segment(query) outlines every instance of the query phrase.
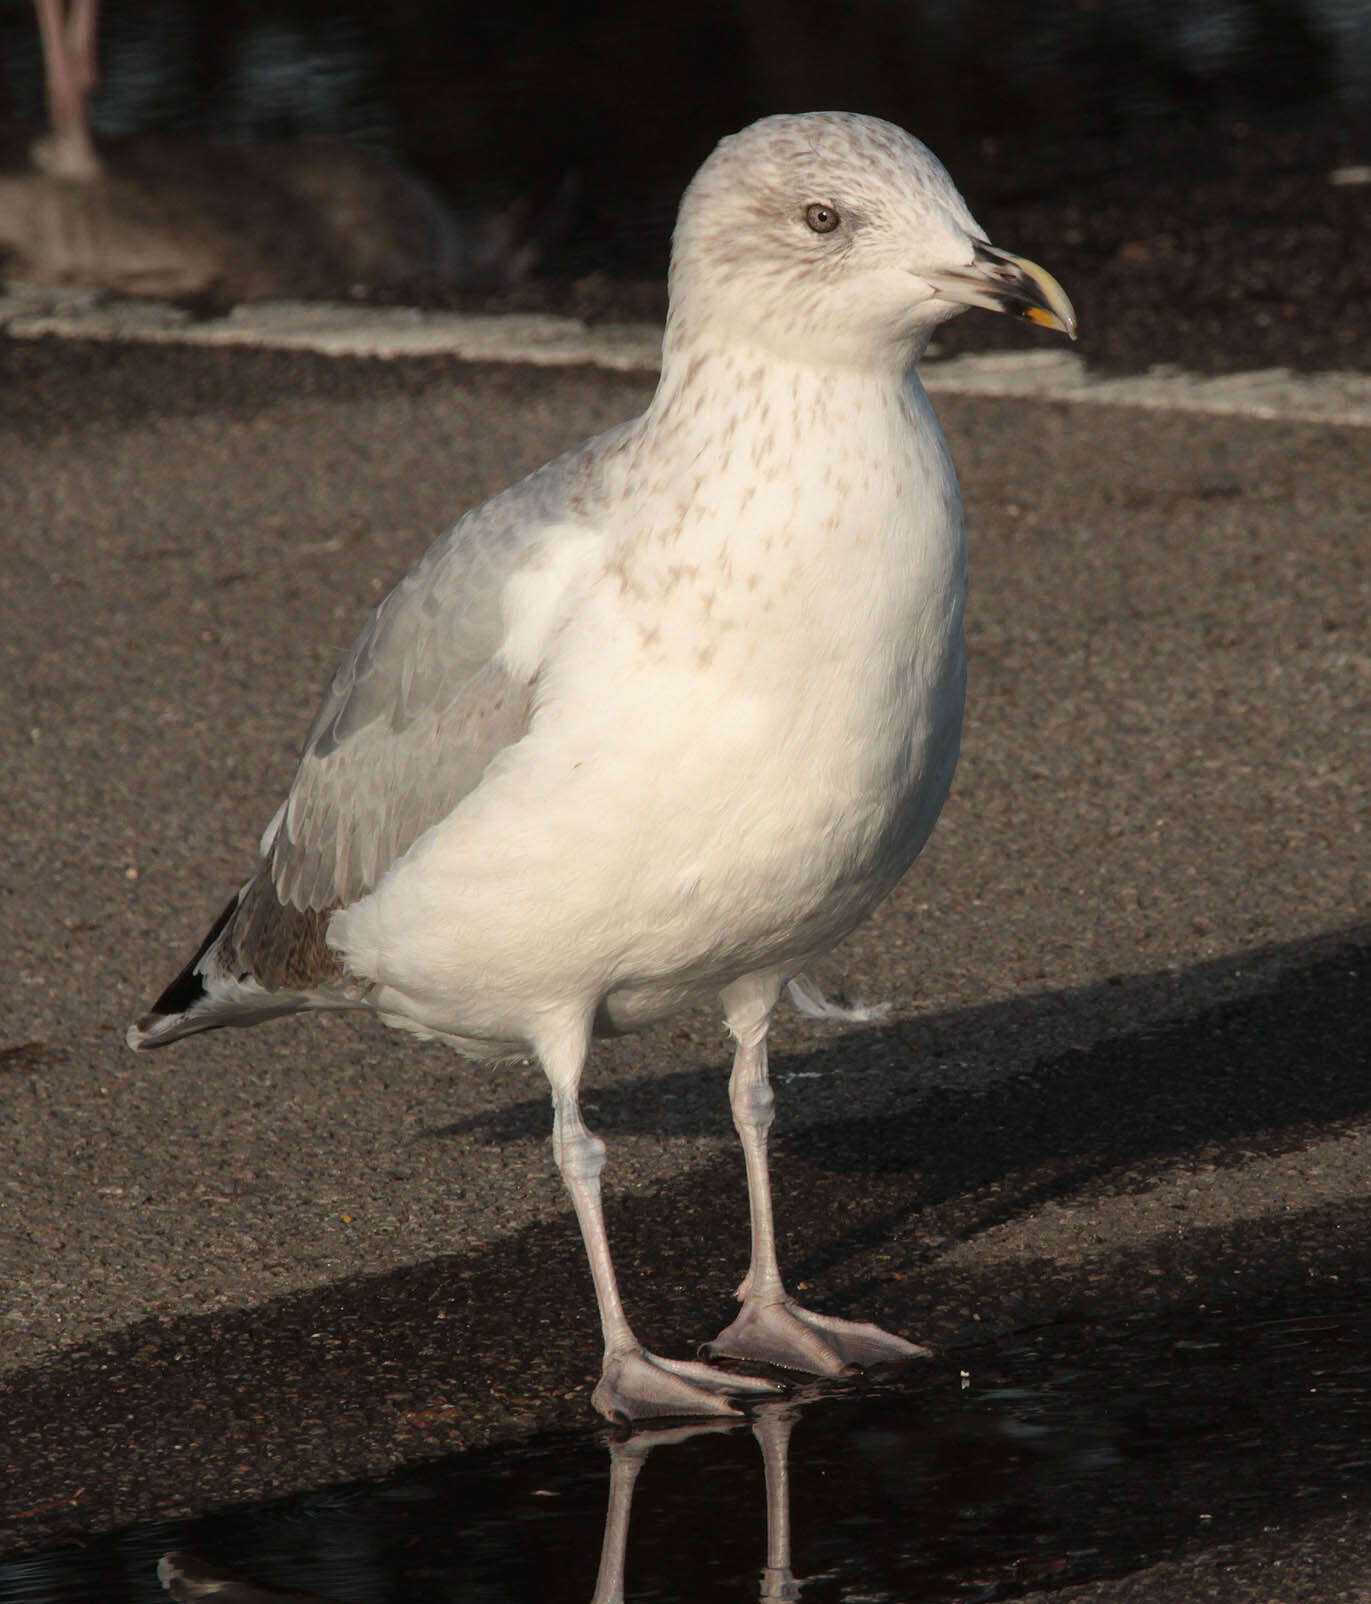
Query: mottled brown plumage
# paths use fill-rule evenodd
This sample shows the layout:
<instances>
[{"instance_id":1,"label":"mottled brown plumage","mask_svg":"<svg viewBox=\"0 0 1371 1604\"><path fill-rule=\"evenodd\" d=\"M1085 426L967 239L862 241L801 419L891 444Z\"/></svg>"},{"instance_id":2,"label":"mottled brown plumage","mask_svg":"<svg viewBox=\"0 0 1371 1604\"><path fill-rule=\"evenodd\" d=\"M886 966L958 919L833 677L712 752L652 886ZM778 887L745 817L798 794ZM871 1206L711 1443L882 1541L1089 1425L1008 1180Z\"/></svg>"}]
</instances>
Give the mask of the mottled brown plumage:
<instances>
[{"instance_id":1,"label":"mottled brown plumage","mask_svg":"<svg viewBox=\"0 0 1371 1604\"><path fill-rule=\"evenodd\" d=\"M265 864L245 889L219 951L224 969L236 972L239 978L249 974L268 990L309 992L327 988L341 981L344 969L340 956L326 945L327 922L337 906L302 910L281 901Z\"/></svg>"}]
</instances>

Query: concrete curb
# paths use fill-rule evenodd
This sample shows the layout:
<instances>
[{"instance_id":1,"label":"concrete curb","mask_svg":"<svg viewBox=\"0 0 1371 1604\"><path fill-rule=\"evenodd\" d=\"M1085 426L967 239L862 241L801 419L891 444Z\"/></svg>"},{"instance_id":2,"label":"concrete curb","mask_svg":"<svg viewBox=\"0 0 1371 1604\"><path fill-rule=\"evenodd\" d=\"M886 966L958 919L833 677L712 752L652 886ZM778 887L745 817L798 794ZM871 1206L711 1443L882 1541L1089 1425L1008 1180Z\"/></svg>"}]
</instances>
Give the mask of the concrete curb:
<instances>
[{"instance_id":1,"label":"concrete curb","mask_svg":"<svg viewBox=\"0 0 1371 1604\"><path fill-rule=\"evenodd\" d=\"M183 309L158 301L114 301L94 292L51 292L13 286L0 299L0 331L17 340L51 336L101 340L305 350L332 356L387 358L447 355L470 361L522 363L551 366L587 364L623 371L655 371L659 362L661 329L653 324L587 325L571 318L539 314L473 315L398 307L355 306L342 303L268 302L242 304L221 317L199 321Z\"/></svg>"},{"instance_id":2,"label":"concrete curb","mask_svg":"<svg viewBox=\"0 0 1371 1604\"><path fill-rule=\"evenodd\" d=\"M183 309L162 302L115 300L93 291L58 291L13 285L0 298L0 331L14 339L49 337L305 350L332 356L387 358L446 355L469 361L523 363L552 366L587 364L620 371L654 372L659 364L660 328L650 323L586 325L574 319L543 314L473 315L398 307L355 306L338 303L269 302L240 305L222 317L199 321ZM1371 376L1356 371L1301 375L1281 368L1214 377L1191 374L1171 366L1159 366L1142 375L1113 377L1091 374L1081 356L1062 349L965 355L926 363L921 372L930 393L1018 397L1371 428Z\"/></svg>"}]
</instances>

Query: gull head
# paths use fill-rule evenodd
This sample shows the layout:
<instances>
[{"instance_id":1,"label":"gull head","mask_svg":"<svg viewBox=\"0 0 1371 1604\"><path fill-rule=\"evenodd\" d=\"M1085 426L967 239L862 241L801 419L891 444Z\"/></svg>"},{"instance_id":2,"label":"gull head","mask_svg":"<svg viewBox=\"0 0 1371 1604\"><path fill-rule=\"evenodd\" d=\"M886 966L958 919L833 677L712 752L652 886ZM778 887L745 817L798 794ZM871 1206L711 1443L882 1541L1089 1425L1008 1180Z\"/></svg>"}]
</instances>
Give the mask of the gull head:
<instances>
[{"instance_id":1,"label":"gull head","mask_svg":"<svg viewBox=\"0 0 1371 1604\"><path fill-rule=\"evenodd\" d=\"M723 340L761 346L782 357L816 364L904 369L918 358L936 325L972 305L1014 315L1076 337L1076 316L1064 291L1043 268L990 244L938 159L915 137L885 120L850 113L823 112L768 117L721 141L694 177L683 198L673 240L667 349Z\"/></svg>"}]
</instances>

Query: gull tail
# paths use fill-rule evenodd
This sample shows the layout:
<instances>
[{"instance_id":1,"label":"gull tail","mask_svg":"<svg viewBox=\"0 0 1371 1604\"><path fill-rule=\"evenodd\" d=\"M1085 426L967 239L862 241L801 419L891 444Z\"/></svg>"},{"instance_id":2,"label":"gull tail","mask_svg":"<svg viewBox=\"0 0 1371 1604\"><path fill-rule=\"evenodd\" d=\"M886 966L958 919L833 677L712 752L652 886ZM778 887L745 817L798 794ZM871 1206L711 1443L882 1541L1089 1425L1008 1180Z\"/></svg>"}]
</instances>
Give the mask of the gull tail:
<instances>
[{"instance_id":1,"label":"gull tail","mask_svg":"<svg viewBox=\"0 0 1371 1604\"><path fill-rule=\"evenodd\" d=\"M227 904L193 956L146 1013L127 1029L126 1042L131 1049L142 1050L164 1046L200 1031L229 1026L243 1026L315 1007L347 1005L344 999L320 984L335 979L342 966L323 946L322 931L325 915L302 914L282 907L271 890L269 877L264 872L246 884ZM303 950L298 939L302 925L314 936L312 974L298 962ZM298 938L292 949L284 953L277 938L284 933Z\"/></svg>"}]
</instances>

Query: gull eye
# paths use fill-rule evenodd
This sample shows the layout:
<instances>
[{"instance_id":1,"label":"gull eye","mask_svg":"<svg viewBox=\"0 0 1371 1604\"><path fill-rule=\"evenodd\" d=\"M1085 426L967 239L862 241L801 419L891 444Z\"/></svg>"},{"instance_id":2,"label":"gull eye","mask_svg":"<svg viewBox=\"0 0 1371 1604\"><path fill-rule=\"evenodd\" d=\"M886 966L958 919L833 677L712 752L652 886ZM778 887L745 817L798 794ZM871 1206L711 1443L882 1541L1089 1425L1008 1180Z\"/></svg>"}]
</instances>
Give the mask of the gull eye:
<instances>
[{"instance_id":1,"label":"gull eye","mask_svg":"<svg viewBox=\"0 0 1371 1604\"><path fill-rule=\"evenodd\" d=\"M813 203L806 208L805 219L808 227L815 233L826 234L833 232L840 224L840 215L835 207L821 203Z\"/></svg>"}]
</instances>

